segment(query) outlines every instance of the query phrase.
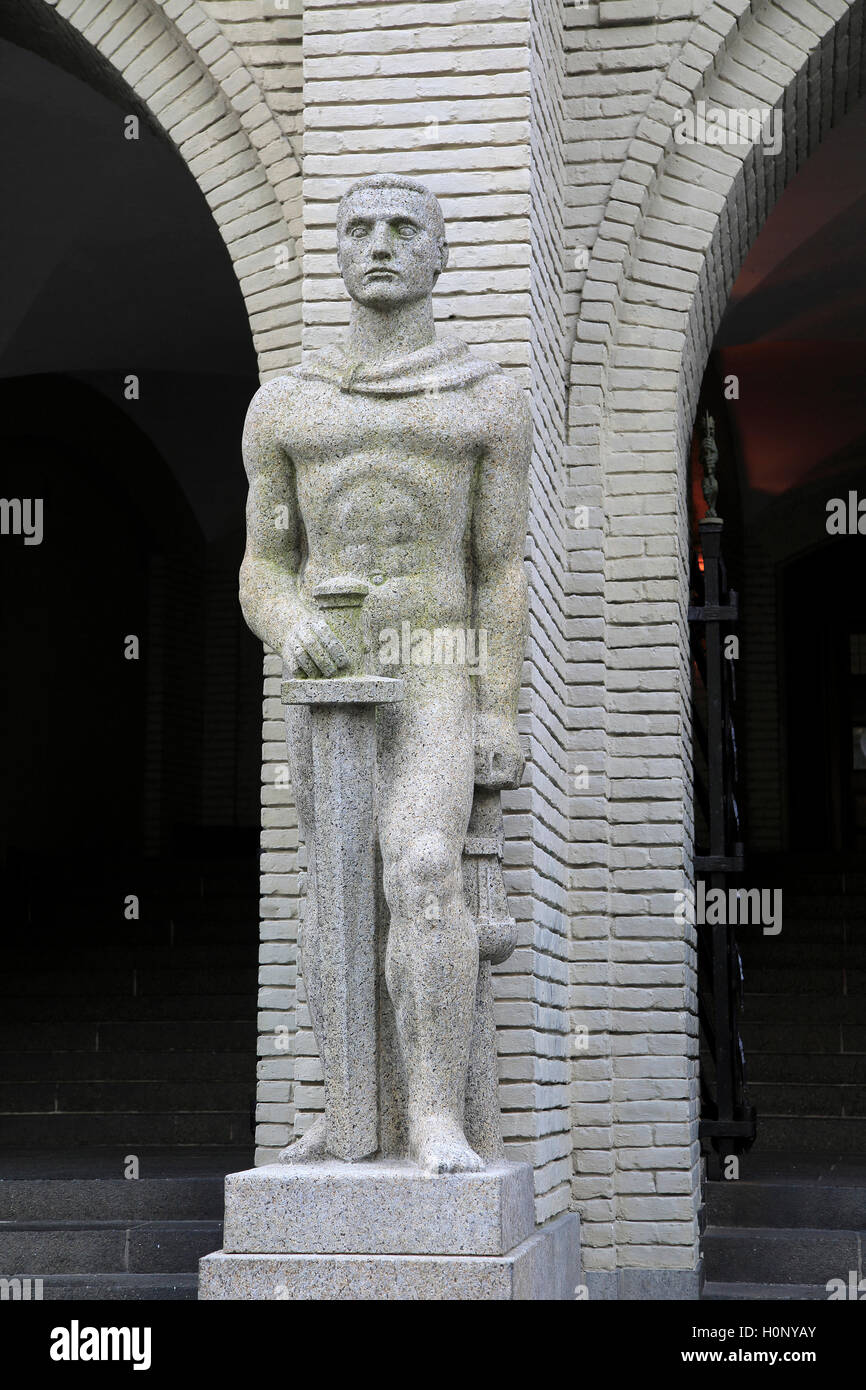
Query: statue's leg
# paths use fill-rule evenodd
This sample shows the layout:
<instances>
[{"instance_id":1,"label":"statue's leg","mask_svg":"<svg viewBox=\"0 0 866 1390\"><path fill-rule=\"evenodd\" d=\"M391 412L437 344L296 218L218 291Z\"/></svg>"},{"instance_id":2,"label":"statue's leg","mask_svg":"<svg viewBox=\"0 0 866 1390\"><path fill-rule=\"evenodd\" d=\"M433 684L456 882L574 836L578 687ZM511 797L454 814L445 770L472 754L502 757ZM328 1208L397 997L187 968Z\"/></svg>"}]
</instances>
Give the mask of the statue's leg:
<instances>
[{"instance_id":1,"label":"statue's leg","mask_svg":"<svg viewBox=\"0 0 866 1390\"><path fill-rule=\"evenodd\" d=\"M484 1165L464 1136L464 1108L478 969L478 935L464 897L461 862L473 793L472 690L463 671L422 668L412 672L405 702L381 712L378 816L385 892L390 914L385 976L394 1008L401 1055L406 1070L410 1155L429 1172L476 1170Z\"/></svg>"},{"instance_id":2,"label":"statue's leg","mask_svg":"<svg viewBox=\"0 0 866 1390\"><path fill-rule=\"evenodd\" d=\"M316 906L316 870L313 846L314 808L313 804L311 712L308 706L286 706L287 747L290 773L296 802L300 834L306 846L308 866L303 925L298 936L304 986L314 1032L321 1054L322 1010ZM302 1162L325 1155L327 1151L327 1117L323 1115L315 1120L305 1134L280 1152L279 1160L283 1162Z\"/></svg>"}]
</instances>

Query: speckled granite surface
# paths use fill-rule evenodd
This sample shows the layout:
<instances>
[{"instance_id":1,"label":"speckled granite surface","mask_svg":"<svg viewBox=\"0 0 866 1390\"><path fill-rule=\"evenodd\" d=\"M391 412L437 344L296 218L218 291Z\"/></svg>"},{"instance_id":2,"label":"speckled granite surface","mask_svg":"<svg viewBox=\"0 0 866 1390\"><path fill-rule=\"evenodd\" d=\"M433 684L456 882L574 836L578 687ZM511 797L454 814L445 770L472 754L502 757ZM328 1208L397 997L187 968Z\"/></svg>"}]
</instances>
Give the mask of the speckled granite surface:
<instances>
[{"instance_id":1,"label":"speckled granite surface","mask_svg":"<svg viewBox=\"0 0 866 1390\"><path fill-rule=\"evenodd\" d=\"M532 1172L527 1164L504 1164L487 1167L486 1171L430 1177L408 1161L385 1160L354 1164L326 1163L303 1166L270 1165L227 1177L224 1249L226 1253L331 1253L504 1255L532 1234L535 1229Z\"/></svg>"},{"instance_id":2,"label":"speckled granite surface","mask_svg":"<svg viewBox=\"0 0 866 1390\"><path fill-rule=\"evenodd\" d=\"M573 1301L579 1280L579 1225L577 1215L566 1213L547 1223L505 1256L409 1255L236 1255L219 1252L200 1261L200 1300L441 1301Z\"/></svg>"}]
</instances>

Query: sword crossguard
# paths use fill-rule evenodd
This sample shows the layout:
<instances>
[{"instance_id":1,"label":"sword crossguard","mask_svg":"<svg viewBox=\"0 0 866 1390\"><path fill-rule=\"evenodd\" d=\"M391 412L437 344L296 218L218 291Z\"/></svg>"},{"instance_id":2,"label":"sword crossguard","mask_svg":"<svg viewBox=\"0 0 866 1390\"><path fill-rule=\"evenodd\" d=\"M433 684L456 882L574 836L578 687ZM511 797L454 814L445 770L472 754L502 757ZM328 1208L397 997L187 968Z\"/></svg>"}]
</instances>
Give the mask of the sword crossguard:
<instances>
[{"instance_id":1,"label":"sword crossguard","mask_svg":"<svg viewBox=\"0 0 866 1390\"><path fill-rule=\"evenodd\" d=\"M364 580L350 576L339 576L333 579L321 582L313 590L313 596L321 607L328 609L361 607L364 600L371 590L371 585Z\"/></svg>"}]
</instances>

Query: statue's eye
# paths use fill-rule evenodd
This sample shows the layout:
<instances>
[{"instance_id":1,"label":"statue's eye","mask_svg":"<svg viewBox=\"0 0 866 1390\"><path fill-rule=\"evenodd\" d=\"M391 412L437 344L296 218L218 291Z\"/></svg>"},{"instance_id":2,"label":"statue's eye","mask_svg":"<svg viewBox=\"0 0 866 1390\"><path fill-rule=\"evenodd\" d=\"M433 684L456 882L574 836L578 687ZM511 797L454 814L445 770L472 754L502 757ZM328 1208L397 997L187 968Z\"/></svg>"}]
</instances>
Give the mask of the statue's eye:
<instances>
[{"instance_id":1,"label":"statue's eye","mask_svg":"<svg viewBox=\"0 0 866 1390\"><path fill-rule=\"evenodd\" d=\"M417 232L417 228L411 223L406 222L398 224L396 229L399 236L408 239L414 237Z\"/></svg>"},{"instance_id":2,"label":"statue's eye","mask_svg":"<svg viewBox=\"0 0 866 1390\"><path fill-rule=\"evenodd\" d=\"M367 227L363 224L354 224L349 230L349 234L351 238L359 239L367 235Z\"/></svg>"}]
</instances>

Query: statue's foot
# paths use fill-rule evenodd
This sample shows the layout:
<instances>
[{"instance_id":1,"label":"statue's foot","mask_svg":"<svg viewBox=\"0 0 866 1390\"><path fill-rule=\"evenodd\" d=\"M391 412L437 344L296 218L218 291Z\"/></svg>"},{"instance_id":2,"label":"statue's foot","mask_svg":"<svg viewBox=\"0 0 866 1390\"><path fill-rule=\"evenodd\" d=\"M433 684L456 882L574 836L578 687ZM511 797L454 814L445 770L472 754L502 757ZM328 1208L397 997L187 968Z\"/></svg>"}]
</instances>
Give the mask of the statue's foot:
<instances>
[{"instance_id":1,"label":"statue's foot","mask_svg":"<svg viewBox=\"0 0 866 1390\"><path fill-rule=\"evenodd\" d=\"M280 1163L297 1164L328 1157L327 1142L327 1126L325 1116L319 1116L302 1137L292 1142L277 1155Z\"/></svg>"},{"instance_id":2,"label":"statue's foot","mask_svg":"<svg viewBox=\"0 0 866 1390\"><path fill-rule=\"evenodd\" d=\"M469 1144L459 1123L448 1114L432 1114L410 1123L410 1153L415 1162L428 1173L437 1174L479 1171L485 1167L484 1162Z\"/></svg>"}]
</instances>

